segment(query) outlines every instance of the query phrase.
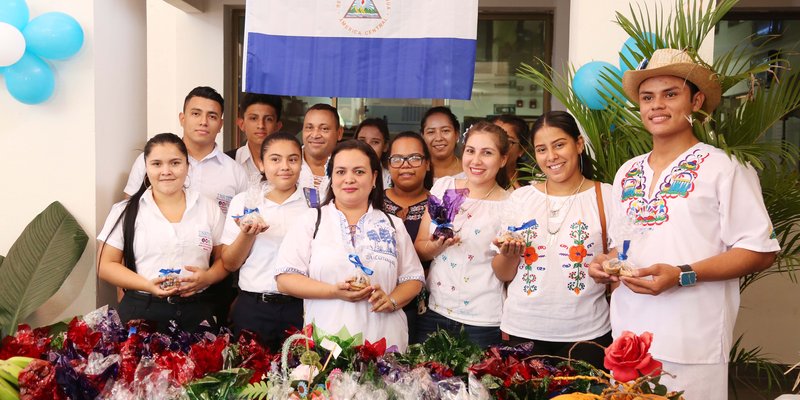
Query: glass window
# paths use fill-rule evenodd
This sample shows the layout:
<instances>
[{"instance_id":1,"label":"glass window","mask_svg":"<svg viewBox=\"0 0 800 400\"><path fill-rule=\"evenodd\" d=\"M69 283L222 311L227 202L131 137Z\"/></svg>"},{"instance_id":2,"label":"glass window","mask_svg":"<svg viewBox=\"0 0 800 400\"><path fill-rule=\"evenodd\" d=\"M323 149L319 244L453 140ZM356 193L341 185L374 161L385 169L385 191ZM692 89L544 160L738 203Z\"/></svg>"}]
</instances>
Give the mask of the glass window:
<instances>
[{"instance_id":1,"label":"glass window","mask_svg":"<svg viewBox=\"0 0 800 400\"><path fill-rule=\"evenodd\" d=\"M783 19L787 16L773 13L729 13L724 20L717 25L714 40L714 59L732 50L734 47L749 43L754 53L752 63L761 63L765 60L780 58L788 60L789 64L794 67L800 65L800 54L793 49L800 40L800 30L791 28L800 26L800 19ZM783 140L800 145L800 112L796 111L772 126L764 137L765 140ZM750 88L747 82L740 82L725 93L724 92L721 107L737 107ZM792 72L778 65L773 71L757 74L758 84L768 88L776 80ZM788 18L797 18L796 13Z\"/></svg>"}]
</instances>

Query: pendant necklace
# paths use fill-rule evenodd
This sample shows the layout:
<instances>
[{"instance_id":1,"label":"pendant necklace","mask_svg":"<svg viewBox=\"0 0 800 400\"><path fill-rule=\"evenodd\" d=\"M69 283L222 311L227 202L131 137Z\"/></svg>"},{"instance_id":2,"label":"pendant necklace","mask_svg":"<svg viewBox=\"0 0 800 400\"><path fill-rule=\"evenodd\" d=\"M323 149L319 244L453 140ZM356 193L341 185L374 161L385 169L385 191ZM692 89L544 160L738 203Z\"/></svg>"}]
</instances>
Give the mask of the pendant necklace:
<instances>
[{"instance_id":1,"label":"pendant necklace","mask_svg":"<svg viewBox=\"0 0 800 400\"><path fill-rule=\"evenodd\" d=\"M544 193L546 197L547 230L551 237L555 236L560 230L563 224L566 219L566 215L571 208L575 197L586 180L584 176L580 183L569 197L557 209L551 210L547 187L547 179L544 183ZM555 231L551 231L550 226L550 218L558 217L560 211L565 206L567 206L564 218L560 222Z\"/></svg>"}]
</instances>

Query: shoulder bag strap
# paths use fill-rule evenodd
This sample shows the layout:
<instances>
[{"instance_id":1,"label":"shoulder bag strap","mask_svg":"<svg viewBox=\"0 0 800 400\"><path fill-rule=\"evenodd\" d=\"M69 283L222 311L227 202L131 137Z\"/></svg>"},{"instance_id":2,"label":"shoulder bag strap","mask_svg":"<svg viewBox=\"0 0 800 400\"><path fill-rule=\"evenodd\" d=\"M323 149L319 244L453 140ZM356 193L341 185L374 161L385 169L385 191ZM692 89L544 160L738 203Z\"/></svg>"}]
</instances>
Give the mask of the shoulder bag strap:
<instances>
[{"instance_id":1,"label":"shoulder bag strap","mask_svg":"<svg viewBox=\"0 0 800 400\"><path fill-rule=\"evenodd\" d=\"M602 194L601 185L600 181L595 181L595 185L596 197L598 208L601 227L602 237L603 250L604 254L608 254L608 243L606 223L606 219Z\"/></svg>"}]
</instances>

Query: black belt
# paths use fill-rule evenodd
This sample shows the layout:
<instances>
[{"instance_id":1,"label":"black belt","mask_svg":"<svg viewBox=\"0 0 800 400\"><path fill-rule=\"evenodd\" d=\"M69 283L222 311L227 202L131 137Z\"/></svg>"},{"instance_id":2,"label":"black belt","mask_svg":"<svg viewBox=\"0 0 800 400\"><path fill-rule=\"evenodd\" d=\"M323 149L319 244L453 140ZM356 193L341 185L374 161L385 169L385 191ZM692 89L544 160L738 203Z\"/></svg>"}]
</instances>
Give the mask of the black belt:
<instances>
[{"instance_id":1,"label":"black belt","mask_svg":"<svg viewBox=\"0 0 800 400\"><path fill-rule=\"evenodd\" d=\"M301 299L286 295L278 293L259 293L251 292L240 290L241 294L254 298L260 302L267 303L284 304L296 301L300 301Z\"/></svg>"},{"instance_id":2,"label":"black belt","mask_svg":"<svg viewBox=\"0 0 800 400\"><path fill-rule=\"evenodd\" d=\"M133 290L125 291L125 295L155 303L181 304L192 303L211 298L209 294L201 293L186 297L176 296L172 296L161 298L148 293L143 293Z\"/></svg>"}]
</instances>

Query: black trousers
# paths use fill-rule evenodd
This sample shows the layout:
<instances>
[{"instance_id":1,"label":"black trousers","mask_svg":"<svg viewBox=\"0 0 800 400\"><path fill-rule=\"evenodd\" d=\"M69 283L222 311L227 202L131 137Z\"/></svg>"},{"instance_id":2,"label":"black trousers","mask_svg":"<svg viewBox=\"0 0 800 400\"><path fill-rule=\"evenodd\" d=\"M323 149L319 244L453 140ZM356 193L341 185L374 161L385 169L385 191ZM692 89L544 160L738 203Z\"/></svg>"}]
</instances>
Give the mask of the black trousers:
<instances>
[{"instance_id":1,"label":"black trousers","mask_svg":"<svg viewBox=\"0 0 800 400\"><path fill-rule=\"evenodd\" d=\"M238 337L242 330L252 331L257 334L263 345L269 347L274 353L279 351L286 336L285 331L292 327L303 329L303 300L287 296L279 301L266 302L246 293L240 293L234 302L231 312L231 316L234 334Z\"/></svg>"},{"instance_id":2,"label":"black trousers","mask_svg":"<svg viewBox=\"0 0 800 400\"><path fill-rule=\"evenodd\" d=\"M577 342L551 342L531 339L509 335L509 339L505 343L511 346L515 346L522 343L529 342L534 342L534 354L539 355L550 355L564 357L569 357L573 359L585 361L599 369L604 369L603 362L605 354L603 348L589 343L581 343L573 348L573 345ZM607 348L612 342L611 331L599 337L589 340Z\"/></svg>"},{"instance_id":3,"label":"black trousers","mask_svg":"<svg viewBox=\"0 0 800 400\"><path fill-rule=\"evenodd\" d=\"M216 331L218 326L214 316L212 297L204 293L198 294L189 298L159 298L154 296L133 291L126 291L119 305L118 312L121 320L124 324L133 319L142 319L155 323L155 328L160 332L169 333L170 321L174 320L179 328L191 333L208 330L210 328L199 326L203 321L207 321L212 331Z\"/></svg>"}]
</instances>

